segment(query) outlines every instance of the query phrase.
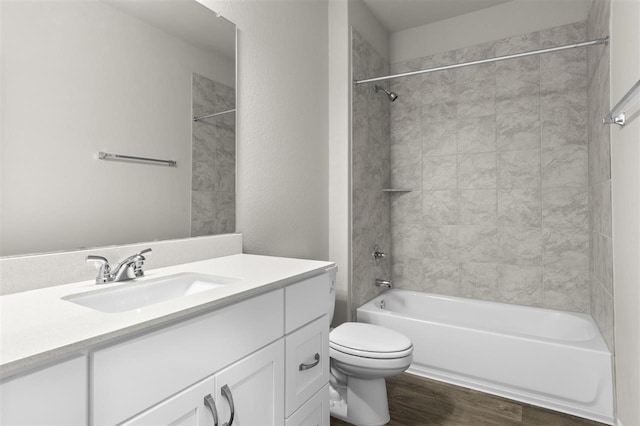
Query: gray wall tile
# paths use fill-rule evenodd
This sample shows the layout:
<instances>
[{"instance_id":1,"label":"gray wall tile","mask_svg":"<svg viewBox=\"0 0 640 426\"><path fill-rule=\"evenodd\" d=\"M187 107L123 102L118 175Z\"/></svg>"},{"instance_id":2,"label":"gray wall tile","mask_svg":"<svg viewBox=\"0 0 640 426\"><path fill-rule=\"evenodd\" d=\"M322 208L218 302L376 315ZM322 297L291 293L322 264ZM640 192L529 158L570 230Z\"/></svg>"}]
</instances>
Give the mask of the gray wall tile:
<instances>
[{"instance_id":1,"label":"gray wall tile","mask_svg":"<svg viewBox=\"0 0 640 426\"><path fill-rule=\"evenodd\" d=\"M497 147L499 151L526 150L540 149L541 132L539 116L536 114L527 114L518 112L512 113L499 114L496 119Z\"/></svg>"},{"instance_id":2,"label":"gray wall tile","mask_svg":"<svg viewBox=\"0 0 640 426\"><path fill-rule=\"evenodd\" d=\"M498 279L498 265L493 263L484 263L462 262L459 270L460 278L460 288L463 296L476 299L493 301L498 300L499 296Z\"/></svg>"},{"instance_id":3,"label":"gray wall tile","mask_svg":"<svg viewBox=\"0 0 640 426\"><path fill-rule=\"evenodd\" d=\"M457 224L458 212L458 195L456 190L441 190L437 191L423 191L422 221L427 225L453 225Z\"/></svg>"},{"instance_id":4,"label":"gray wall tile","mask_svg":"<svg viewBox=\"0 0 640 426\"><path fill-rule=\"evenodd\" d=\"M496 188L496 152L487 153L458 155L458 187L461 189L473 189Z\"/></svg>"},{"instance_id":5,"label":"gray wall tile","mask_svg":"<svg viewBox=\"0 0 640 426\"><path fill-rule=\"evenodd\" d=\"M540 85L537 81L533 81L527 76L520 78L516 76L510 76L506 78L498 78L497 81L495 97L495 109L498 114L518 113L539 115L540 103Z\"/></svg>"},{"instance_id":6,"label":"gray wall tile","mask_svg":"<svg viewBox=\"0 0 640 426\"><path fill-rule=\"evenodd\" d=\"M459 226L457 235L458 239L458 257L461 261L476 262L496 262L498 250L498 230L494 227L475 227Z\"/></svg>"},{"instance_id":7,"label":"gray wall tile","mask_svg":"<svg viewBox=\"0 0 640 426\"><path fill-rule=\"evenodd\" d=\"M459 264L455 261L444 259L425 258L423 262L423 277L419 290L432 293L445 293L449 295L461 296L460 285Z\"/></svg>"},{"instance_id":8,"label":"gray wall tile","mask_svg":"<svg viewBox=\"0 0 640 426\"><path fill-rule=\"evenodd\" d=\"M587 234L582 229L564 228L543 228L544 266L559 269L571 269L589 271L589 239Z\"/></svg>"},{"instance_id":9,"label":"gray wall tile","mask_svg":"<svg viewBox=\"0 0 640 426\"><path fill-rule=\"evenodd\" d=\"M423 156L432 156L452 154L457 154L457 122L450 120L442 122L434 122L427 120L423 124L422 141L423 139Z\"/></svg>"},{"instance_id":10,"label":"gray wall tile","mask_svg":"<svg viewBox=\"0 0 640 426\"><path fill-rule=\"evenodd\" d=\"M588 186L588 157L587 148L583 146L570 145L563 147L542 150L542 186L546 188L557 187L574 187L583 188Z\"/></svg>"},{"instance_id":11,"label":"gray wall tile","mask_svg":"<svg viewBox=\"0 0 640 426\"><path fill-rule=\"evenodd\" d=\"M386 195L390 200L390 211L392 223L420 223L423 219L423 197L421 191L414 191L406 193L394 193Z\"/></svg>"},{"instance_id":12,"label":"gray wall tile","mask_svg":"<svg viewBox=\"0 0 640 426\"><path fill-rule=\"evenodd\" d=\"M542 234L540 228L502 227L498 229L498 255L501 263L513 265L536 266L542 266Z\"/></svg>"},{"instance_id":13,"label":"gray wall tile","mask_svg":"<svg viewBox=\"0 0 640 426\"><path fill-rule=\"evenodd\" d=\"M587 313L590 311L590 292L583 291L584 288L589 286L589 273L584 271L580 271L565 269L558 270L550 268L545 268L543 277L544 295L544 307L552 309L556 309Z\"/></svg>"},{"instance_id":14,"label":"gray wall tile","mask_svg":"<svg viewBox=\"0 0 640 426\"><path fill-rule=\"evenodd\" d=\"M496 150L496 119L495 115L487 115L487 116L468 118L459 123L457 133L457 145L459 153L473 153L492 152Z\"/></svg>"},{"instance_id":15,"label":"gray wall tile","mask_svg":"<svg viewBox=\"0 0 640 426\"><path fill-rule=\"evenodd\" d=\"M457 160L456 155L446 155L448 156L428 157L423 158L422 188L425 190L448 189L456 189L458 185Z\"/></svg>"},{"instance_id":16,"label":"gray wall tile","mask_svg":"<svg viewBox=\"0 0 640 426\"><path fill-rule=\"evenodd\" d=\"M395 188L407 188L415 190L421 190L423 180L421 146L417 144L410 145L408 144L391 145L391 186ZM372 170L367 170L365 175L364 172L361 178L364 181L368 180L368 175ZM352 173L355 188L356 178L355 173ZM355 167L356 159L353 162Z\"/></svg>"},{"instance_id":17,"label":"gray wall tile","mask_svg":"<svg viewBox=\"0 0 640 426\"><path fill-rule=\"evenodd\" d=\"M497 226L497 194L495 189L488 189L486 190L463 190L459 191L459 214L457 224L464 225Z\"/></svg>"},{"instance_id":18,"label":"gray wall tile","mask_svg":"<svg viewBox=\"0 0 640 426\"><path fill-rule=\"evenodd\" d=\"M380 293L381 289L374 286L375 278L391 279L392 264L387 259L375 267L370 256L376 243L387 253L392 253L392 240L390 211L391 195L381 192L384 188L395 183L405 187L420 189L422 182L421 170L422 140L420 132L420 108L415 103L405 102L399 106L397 115L391 119L389 102L385 97L375 92L373 85L360 85L353 90L351 155L352 159L352 243L351 252L352 266L351 301L354 308ZM357 31L353 31L353 77L360 78L389 73L389 64ZM420 220L421 204L420 200L399 197L393 199L397 206L396 218L405 217L409 220ZM416 257L421 260L421 250L412 246L412 241L407 241L406 255L409 260L407 267L398 269L407 275L407 279L419 279L422 270L410 269L413 265L408 256L417 249ZM395 169L394 178L396 182L391 182L391 169ZM403 253L402 244L398 244L398 252ZM419 207L418 214L414 210L416 203ZM404 235L402 230L397 237ZM401 123L408 122L408 126Z\"/></svg>"},{"instance_id":19,"label":"gray wall tile","mask_svg":"<svg viewBox=\"0 0 640 426\"><path fill-rule=\"evenodd\" d=\"M536 188L540 186L540 150L529 150L525 151L510 151L497 153L497 166L498 170L497 183L499 188Z\"/></svg>"},{"instance_id":20,"label":"gray wall tile","mask_svg":"<svg viewBox=\"0 0 640 426\"><path fill-rule=\"evenodd\" d=\"M424 229L423 252L425 257L444 259L457 259L457 240L458 228L455 226L425 226Z\"/></svg>"},{"instance_id":21,"label":"gray wall tile","mask_svg":"<svg viewBox=\"0 0 640 426\"><path fill-rule=\"evenodd\" d=\"M457 104L457 113L458 117L481 117L487 115L487 111L494 111L496 103L496 87L495 78L477 81L470 80L458 81L455 87L457 88L454 108ZM452 117L448 113L447 117ZM445 112L449 113L449 109Z\"/></svg>"},{"instance_id":22,"label":"gray wall tile","mask_svg":"<svg viewBox=\"0 0 640 426\"><path fill-rule=\"evenodd\" d=\"M544 191L542 201L542 215L543 225L550 228L557 227L582 228L587 228L589 224L589 210L588 208L589 198L587 190L583 188L549 188Z\"/></svg>"},{"instance_id":23,"label":"gray wall tile","mask_svg":"<svg viewBox=\"0 0 640 426\"><path fill-rule=\"evenodd\" d=\"M391 184L415 189L410 195L391 196L392 246L392 273L397 285L410 289L483 299L585 312L586 306L594 304L590 270L603 281L609 280L605 262L590 268L591 257L607 258L608 240L594 237L593 251L590 247L591 214L597 231L610 232L609 186L601 184L610 177L608 149L590 141L593 137L604 138L606 131L589 126L605 107L602 103L589 105L588 91L597 91L600 99L608 98L606 78L592 77L590 69L604 70L606 61L586 56L584 48L569 52L523 58L393 80L390 86L402 96L390 106L391 156ZM405 71L456 63L583 41L588 30L584 22L526 34L393 65L394 70ZM597 201L597 209L589 207L589 197ZM606 7L598 6L598 16L604 16ZM606 295L606 283L599 286Z\"/></svg>"},{"instance_id":24,"label":"gray wall tile","mask_svg":"<svg viewBox=\"0 0 640 426\"><path fill-rule=\"evenodd\" d=\"M524 304L531 306L542 306L543 302L542 268L509 265L498 265L498 275L499 301L510 303Z\"/></svg>"},{"instance_id":25,"label":"gray wall tile","mask_svg":"<svg viewBox=\"0 0 640 426\"><path fill-rule=\"evenodd\" d=\"M518 189L499 189L497 192L497 201L498 225L503 226L537 227L541 226L541 201L540 190L537 188L528 188Z\"/></svg>"},{"instance_id":26,"label":"gray wall tile","mask_svg":"<svg viewBox=\"0 0 640 426\"><path fill-rule=\"evenodd\" d=\"M235 118L232 114L192 123L192 165L191 236L199 236L235 232ZM235 90L198 74L192 73L192 108L195 116L228 110L235 107Z\"/></svg>"}]
</instances>

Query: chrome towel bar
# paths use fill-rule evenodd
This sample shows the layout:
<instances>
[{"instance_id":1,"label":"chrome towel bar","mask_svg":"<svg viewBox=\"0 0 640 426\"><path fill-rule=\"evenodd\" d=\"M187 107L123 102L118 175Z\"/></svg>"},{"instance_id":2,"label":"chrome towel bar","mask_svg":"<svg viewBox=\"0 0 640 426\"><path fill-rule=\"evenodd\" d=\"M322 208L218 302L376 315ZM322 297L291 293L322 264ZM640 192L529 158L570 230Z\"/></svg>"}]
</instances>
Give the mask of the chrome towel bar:
<instances>
[{"instance_id":1,"label":"chrome towel bar","mask_svg":"<svg viewBox=\"0 0 640 426\"><path fill-rule=\"evenodd\" d=\"M193 121L196 122L204 119L213 117L226 114L231 113L236 111L236 109L231 109L229 110L216 113L209 114L193 118Z\"/></svg>"},{"instance_id":2,"label":"chrome towel bar","mask_svg":"<svg viewBox=\"0 0 640 426\"><path fill-rule=\"evenodd\" d=\"M626 113L622 110L628 103L632 98L636 97L640 92L640 80L638 80L624 96L620 100L603 119L603 124L616 124L620 126L624 126L626 122Z\"/></svg>"},{"instance_id":3,"label":"chrome towel bar","mask_svg":"<svg viewBox=\"0 0 640 426\"><path fill-rule=\"evenodd\" d=\"M102 160L118 161L141 162L147 163L167 166L172 167L177 167L177 162L173 160L167 160L159 159L144 157L132 156L119 154L115 154L103 152L99 152L98 158Z\"/></svg>"}]
</instances>

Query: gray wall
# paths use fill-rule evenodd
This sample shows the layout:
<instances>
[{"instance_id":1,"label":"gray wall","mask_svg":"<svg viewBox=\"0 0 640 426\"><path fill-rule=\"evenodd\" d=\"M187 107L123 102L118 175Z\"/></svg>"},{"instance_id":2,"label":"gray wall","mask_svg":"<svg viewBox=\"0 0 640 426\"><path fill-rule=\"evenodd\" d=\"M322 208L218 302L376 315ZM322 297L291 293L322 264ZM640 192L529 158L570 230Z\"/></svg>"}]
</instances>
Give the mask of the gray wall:
<instances>
[{"instance_id":1,"label":"gray wall","mask_svg":"<svg viewBox=\"0 0 640 426\"><path fill-rule=\"evenodd\" d=\"M587 121L587 53L585 48L394 80L391 88L401 96L391 107L391 186L412 188L413 192L394 196L391 207L393 278L398 287L450 295L584 312L590 311ZM582 41L586 38L586 23L577 23L526 34L392 65L393 73L497 56Z\"/></svg>"},{"instance_id":2,"label":"gray wall","mask_svg":"<svg viewBox=\"0 0 640 426\"><path fill-rule=\"evenodd\" d=\"M375 92L373 84L357 85L353 90L352 121L353 125L352 136L352 287L351 295L352 305L355 309L382 290L374 286L375 278L390 279L390 261L386 258L377 267L372 262L373 245L378 244L384 252L390 253L391 249L389 200L390 195L382 191L390 182L390 102L385 94ZM352 35L353 79L362 79L370 76L389 74L389 63L354 29Z\"/></svg>"},{"instance_id":3,"label":"gray wall","mask_svg":"<svg viewBox=\"0 0 640 426\"><path fill-rule=\"evenodd\" d=\"M610 127L602 124L602 119L609 110L609 66L610 48L588 49L588 82L589 100L588 107L589 127L589 181L591 217L590 228L591 288L591 314L598 325L609 347L613 352L613 284L611 190L611 172ZM593 4L587 22L587 35L589 39L604 37L609 34L610 0L595 0Z\"/></svg>"}]
</instances>

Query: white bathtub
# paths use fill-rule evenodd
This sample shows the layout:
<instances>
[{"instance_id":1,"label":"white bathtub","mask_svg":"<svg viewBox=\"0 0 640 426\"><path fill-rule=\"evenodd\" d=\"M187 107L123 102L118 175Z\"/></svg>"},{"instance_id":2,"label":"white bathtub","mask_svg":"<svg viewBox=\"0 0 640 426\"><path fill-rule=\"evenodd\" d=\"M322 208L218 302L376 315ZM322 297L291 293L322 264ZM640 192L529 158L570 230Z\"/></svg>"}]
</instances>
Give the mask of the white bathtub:
<instances>
[{"instance_id":1,"label":"white bathtub","mask_svg":"<svg viewBox=\"0 0 640 426\"><path fill-rule=\"evenodd\" d=\"M613 408L611 355L593 320L589 315L401 290L390 290L357 309L357 321L380 325L403 333L414 342L413 362L407 372L540 406L613 425Z\"/></svg>"}]
</instances>

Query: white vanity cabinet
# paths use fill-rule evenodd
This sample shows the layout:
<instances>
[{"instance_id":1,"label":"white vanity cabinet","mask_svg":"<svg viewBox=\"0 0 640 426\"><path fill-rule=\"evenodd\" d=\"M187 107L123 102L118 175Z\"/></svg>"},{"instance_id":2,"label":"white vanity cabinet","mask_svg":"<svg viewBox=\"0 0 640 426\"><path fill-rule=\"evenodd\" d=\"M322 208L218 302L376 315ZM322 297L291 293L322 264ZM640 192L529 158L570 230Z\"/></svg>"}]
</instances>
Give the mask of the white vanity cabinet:
<instances>
[{"instance_id":1,"label":"white vanity cabinet","mask_svg":"<svg viewBox=\"0 0 640 426\"><path fill-rule=\"evenodd\" d=\"M284 363L284 345L281 339L210 377L209 377L124 423L126 426L160 425L220 425L230 422L233 415L233 425L262 425L266 426L282 424L284 383L283 377Z\"/></svg>"},{"instance_id":2,"label":"white vanity cabinet","mask_svg":"<svg viewBox=\"0 0 640 426\"><path fill-rule=\"evenodd\" d=\"M80 425L101 426L124 425L223 425L233 419L233 426L260 425L329 426L328 391L329 374L328 319L330 277L318 269L318 274L297 282L285 277L280 285L270 281L269 288L233 295L226 302L207 309L200 305L187 311L177 311L159 322L135 324L135 329L121 331L121 337L82 347L83 354L51 366L9 378L0 384L0 425Z\"/></svg>"},{"instance_id":3,"label":"white vanity cabinet","mask_svg":"<svg viewBox=\"0 0 640 426\"><path fill-rule=\"evenodd\" d=\"M321 417L319 425L328 425L328 397L329 365L328 341L329 323L328 317L329 281L327 274L321 274L277 290L250 298L193 318L93 351L92 356L91 409L93 425L125 424L130 425L214 425L212 405L216 410L219 426L230 420L232 399L234 409L234 425L291 425L307 425L310 416Z\"/></svg>"},{"instance_id":4,"label":"white vanity cabinet","mask_svg":"<svg viewBox=\"0 0 640 426\"><path fill-rule=\"evenodd\" d=\"M72 359L3 381L0 385L0 424L14 426L53 425L76 426L86 425L88 417L87 408L87 384L88 364L85 356L79 356Z\"/></svg>"}]
</instances>

